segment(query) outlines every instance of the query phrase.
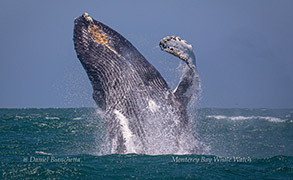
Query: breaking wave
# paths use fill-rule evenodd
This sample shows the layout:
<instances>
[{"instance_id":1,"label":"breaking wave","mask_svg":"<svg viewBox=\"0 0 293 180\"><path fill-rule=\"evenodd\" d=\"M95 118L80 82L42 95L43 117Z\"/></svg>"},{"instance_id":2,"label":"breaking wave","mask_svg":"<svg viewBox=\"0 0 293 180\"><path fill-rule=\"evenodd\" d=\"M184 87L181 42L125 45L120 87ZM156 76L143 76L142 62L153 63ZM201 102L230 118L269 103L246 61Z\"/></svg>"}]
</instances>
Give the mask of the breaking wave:
<instances>
[{"instance_id":1,"label":"breaking wave","mask_svg":"<svg viewBox=\"0 0 293 180\"><path fill-rule=\"evenodd\" d=\"M207 116L206 117L206 118L220 120L230 120L234 121L247 120L257 119L262 120L266 120L270 122L280 123L285 122L287 121L276 117L264 116L233 116L217 115L209 115Z\"/></svg>"}]
</instances>

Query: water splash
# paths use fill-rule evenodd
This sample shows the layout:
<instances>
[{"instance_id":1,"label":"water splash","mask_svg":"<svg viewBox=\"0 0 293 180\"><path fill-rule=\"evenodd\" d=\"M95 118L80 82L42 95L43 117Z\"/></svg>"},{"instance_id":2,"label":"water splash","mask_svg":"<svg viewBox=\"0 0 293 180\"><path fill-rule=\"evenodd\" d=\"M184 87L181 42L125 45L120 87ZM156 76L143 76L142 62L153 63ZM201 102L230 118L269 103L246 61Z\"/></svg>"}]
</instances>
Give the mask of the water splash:
<instances>
[{"instance_id":1,"label":"water splash","mask_svg":"<svg viewBox=\"0 0 293 180\"><path fill-rule=\"evenodd\" d=\"M122 134L124 140L124 144L126 149L125 154L133 153L153 155L172 154L208 154L209 150L209 147L204 145L197 137L195 126L196 114L195 108L197 103L201 96L201 92L200 83L195 85L194 85L190 91L197 95L193 96L193 100L189 104L187 108L189 119L188 123L183 126L179 116L174 110L174 108L169 104L164 104L165 101L160 101L148 98L143 101L139 101L140 117L144 120L139 122L144 133L139 136L135 133L131 123L138 120L129 119L123 115L120 111L116 109L113 111L114 117L118 122L119 126L116 128L119 128ZM98 155L111 154L116 153L116 149L119 141L117 138L110 138L109 132L104 131L104 135L99 134L96 136L103 136L103 143L98 143L99 149ZM106 121L114 121L113 117L109 116L104 112L98 109L96 113ZM169 96L166 93L166 98ZM194 77L198 79L198 76Z\"/></svg>"}]
</instances>

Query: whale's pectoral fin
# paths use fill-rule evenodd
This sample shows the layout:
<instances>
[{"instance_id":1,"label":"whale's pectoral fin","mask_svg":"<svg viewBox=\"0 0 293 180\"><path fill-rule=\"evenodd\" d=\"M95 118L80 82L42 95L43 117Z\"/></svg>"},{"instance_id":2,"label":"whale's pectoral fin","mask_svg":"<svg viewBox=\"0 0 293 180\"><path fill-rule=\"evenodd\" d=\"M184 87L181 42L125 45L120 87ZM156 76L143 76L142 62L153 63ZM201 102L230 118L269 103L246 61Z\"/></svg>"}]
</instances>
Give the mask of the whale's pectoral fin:
<instances>
[{"instance_id":1,"label":"whale's pectoral fin","mask_svg":"<svg viewBox=\"0 0 293 180\"><path fill-rule=\"evenodd\" d=\"M194 65L195 67L195 57L193 52L192 45L188 44L187 43L184 39L183 41L180 37L170 36L172 37L167 36L160 41L159 45L161 49L162 50L171 54L177 57L178 57L189 65Z\"/></svg>"},{"instance_id":2,"label":"whale's pectoral fin","mask_svg":"<svg viewBox=\"0 0 293 180\"><path fill-rule=\"evenodd\" d=\"M179 83L175 90L173 92L177 99L179 99L183 105L187 105L193 97L196 97L199 90L200 84L198 75L196 71L196 65L195 56L192 47L192 45L187 44L187 42L179 37L176 37L172 36L170 37L166 37L161 40L159 44L162 50L171 54L177 57L178 57L186 63L184 66L182 75Z\"/></svg>"}]
</instances>

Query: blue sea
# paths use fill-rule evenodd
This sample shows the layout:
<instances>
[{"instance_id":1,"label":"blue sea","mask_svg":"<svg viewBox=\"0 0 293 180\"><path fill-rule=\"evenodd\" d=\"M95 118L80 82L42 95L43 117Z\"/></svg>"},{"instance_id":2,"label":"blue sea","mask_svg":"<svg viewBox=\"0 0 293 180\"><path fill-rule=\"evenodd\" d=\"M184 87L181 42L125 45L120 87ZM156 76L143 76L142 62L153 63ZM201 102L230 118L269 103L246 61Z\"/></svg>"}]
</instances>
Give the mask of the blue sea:
<instances>
[{"instance_id":1,"label":"blue sea","mask_svg":"<svg viewBox=\"0 0 293 180\"><path fill-rule=\"evenodd\" d=\"M159 155L125 154L103 154L101 150L106 131L105 124L95 108L61 109L0 109L0 167L1 179L293 179L293 109L219 109L209 108L196 110L194 129L198 138L205 150L202 154L179 155L181 154Z\"/></svg>"}]
</instances>

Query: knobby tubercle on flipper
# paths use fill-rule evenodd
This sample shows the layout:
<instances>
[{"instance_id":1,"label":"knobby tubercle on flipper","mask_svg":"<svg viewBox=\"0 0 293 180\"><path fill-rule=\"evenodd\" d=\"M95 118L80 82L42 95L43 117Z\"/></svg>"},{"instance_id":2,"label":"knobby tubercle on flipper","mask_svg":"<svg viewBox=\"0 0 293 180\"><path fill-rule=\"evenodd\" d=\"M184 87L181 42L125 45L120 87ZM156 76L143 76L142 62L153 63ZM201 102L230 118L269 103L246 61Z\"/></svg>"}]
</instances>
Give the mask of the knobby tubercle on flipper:
<instances>
[{"instance_id":1,"label":"knobby tubercle on flipper","mask_svg":"<svg viewBox=\"0 0 293 180\"><path fill-rule=\"evenodd\" d=\"M176 36L170 36L172 37L167 36L160 41L159 45L161 49L162 50L169 53L174 55L174 56L178 57L187 63L189 63L188 60L189 59L191 54L193 54L192 49L192 45L188 44L187 44L186 40L182 40L179 36L175 37Z\"/></svg>"}]
</instances>

